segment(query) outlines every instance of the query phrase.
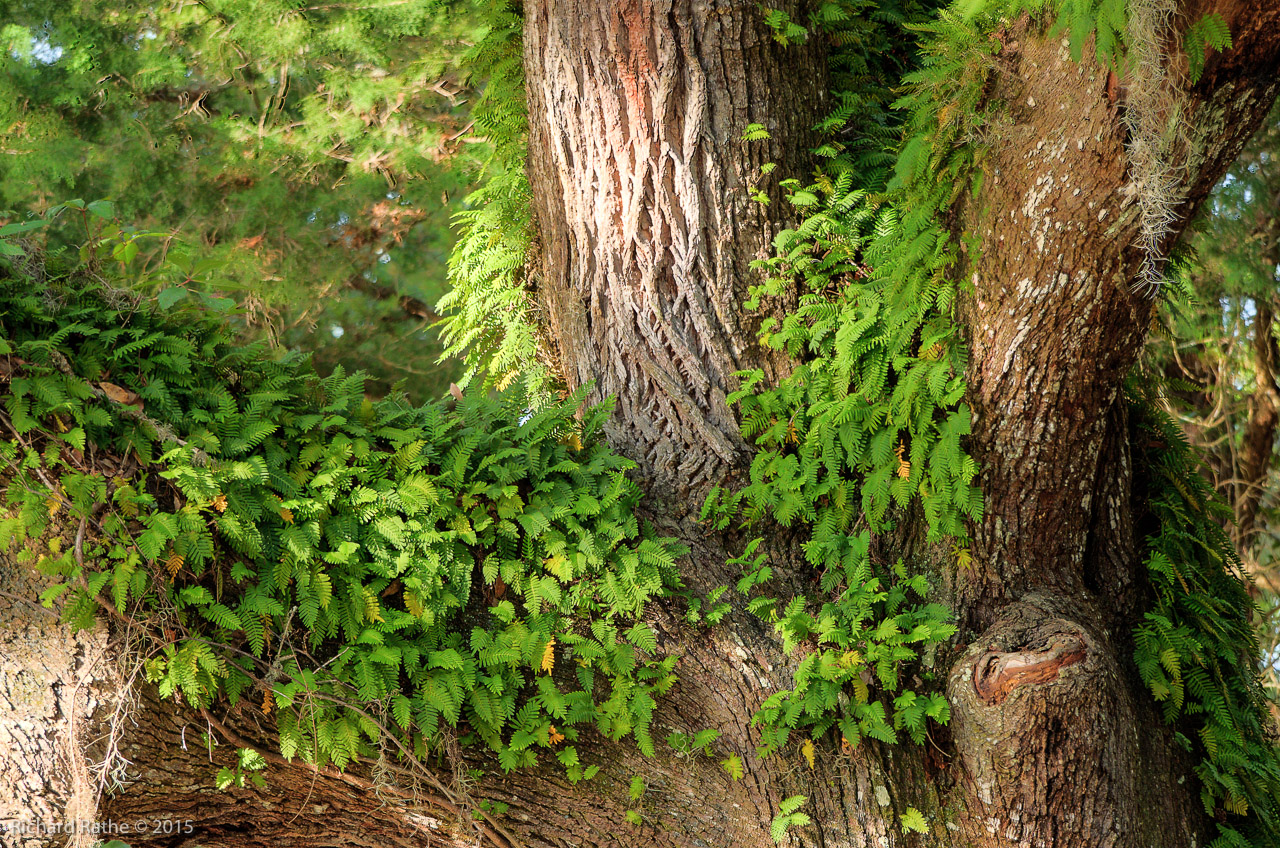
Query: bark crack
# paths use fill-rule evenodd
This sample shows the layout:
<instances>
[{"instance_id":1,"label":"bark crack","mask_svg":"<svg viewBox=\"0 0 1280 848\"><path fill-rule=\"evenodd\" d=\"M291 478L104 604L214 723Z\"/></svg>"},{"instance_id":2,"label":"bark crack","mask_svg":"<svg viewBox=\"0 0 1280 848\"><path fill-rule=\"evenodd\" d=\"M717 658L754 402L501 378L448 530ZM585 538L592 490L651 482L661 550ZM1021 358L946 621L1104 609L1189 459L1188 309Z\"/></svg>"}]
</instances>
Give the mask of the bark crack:
<instances>
[{"instance_id":1,"label":"bark crack","mask_svg":"<svg viewBox=\"0 0 1280 848\"><path fill-rule=\"evenodd\" d=\"M1087 646L1082 633L1071 633L1057 636L1048 648L1019 650L1015 652L1005 652L992 649L982 655L974 665L974 688L980 698L989 705L1000 704L1019 687L1046 683L1057 679L1061 670L1084 660L1087 654Z\"/></svg>"}]
</instances>

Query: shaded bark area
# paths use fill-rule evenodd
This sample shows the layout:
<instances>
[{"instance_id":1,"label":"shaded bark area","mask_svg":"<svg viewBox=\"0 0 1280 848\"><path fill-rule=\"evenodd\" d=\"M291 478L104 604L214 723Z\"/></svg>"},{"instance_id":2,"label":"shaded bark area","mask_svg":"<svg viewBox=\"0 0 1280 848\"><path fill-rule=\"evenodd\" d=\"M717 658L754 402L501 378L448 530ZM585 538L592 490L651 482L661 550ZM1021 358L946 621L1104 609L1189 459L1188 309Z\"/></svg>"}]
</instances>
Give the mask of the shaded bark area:
<instances>
[{"instance_id":1,"label":"shaded bark area","mask_svg":"<svg viewBox=\"0 0 1280 848\"><path fill-rule=\"evenodd\" d=\"M215 848L250 848L282 843L303 846L403 844L473 845L478 837L468 812L496 802L507 808L482 823L481 844L503 846L773 845L768 828L783 797L808 795L806 809L820 828L794 832L801 845L883 846L899 839L898 818L909 807L940 812L942 793L953 780L938 749L908 749L865 743L857 751L823 744L809 767L796 745L764 761L754 753L759 740L749 721L765 696L790 684L795 658L784 657L767 625L737 609L717 628L688 628L675 611L659 610L655 623L661 650L681 653L679 686L664 700L652 733L659 743L656 757L644 757L631 742L613 743L587 731L576 744L582 762L601 768L593 780L572 785L557 765L502 774L492 756L469 749L455 765L442 756L413 771L396 759L380 779L383 764L359 761L341 774L284 761L271 753L278 743L271 717L248 703L200 712L161 702L145 690L124 751L131 761L122 785L104 799L97 816L111 822L174 821L184 830L136 837L131 844ZM252 747L268 757L267 789L214 790L214 775L220 767L231 767L238 747ZM720 731L711 755L678 753L661 741L672 731L692 734L709 727ZM723 572L724 548L719 540L694 544L690 563ZM736 753L747 773L735 781L720 762ZM645 794L636 801L628 796L634 776L644 778ZM456 781L456 773L478 769L479 780ZM931 823L940 839L947 821L940 813ZM628 809L643 816L640 826L626 822ZM685 536L692 539L699 529L688 523ZM205 733L217 743L209 749Z\"/></svg>"},{"instance_id":2,"label":"shaded bark area","mask_svg":"<svg viewBox=\"0 0 1280 848\"><path fill-rule=\"evenodd\" d=\"M77 822L82 828L93 823L97 809L97 776L93 772L93 750L102 748L101 730L104 718L113 712L120 695L121 684L104 628L74 633L70 627L60 624L56 612L43 608L35 598L49 583L7 553L0 556L0 846L20 845L29 848L68 844L89 846L93 836L77 833Z\"/></svg>"},{"instance_id":3,"label":"shaded bark area","mask_svg":"<svg viewBox=\"0 0 1280 848\"><path fill-rule=\"evenodd\" d=\"M148 822L150 832L126 839L132 845L181 846L242 846L260 848L285 844L303 846L418 846L426 844L511 843L483 821L474 823L454 799L441 797L434 787L403 777L379 772L375 764L360 763L344 771L313 768L298 760L290 762L271 752L278 746L270 718L248 707L200 711L160 701L149 687L141 691L123 752L130 762L122 781L99 810L103 820L125 824ZM250 782L219 791L214 778L221 768L235 769L240 747L249 747L262 753L268 765L255 773L266 782L261 789Z\"/></svg>"}]
</instances>

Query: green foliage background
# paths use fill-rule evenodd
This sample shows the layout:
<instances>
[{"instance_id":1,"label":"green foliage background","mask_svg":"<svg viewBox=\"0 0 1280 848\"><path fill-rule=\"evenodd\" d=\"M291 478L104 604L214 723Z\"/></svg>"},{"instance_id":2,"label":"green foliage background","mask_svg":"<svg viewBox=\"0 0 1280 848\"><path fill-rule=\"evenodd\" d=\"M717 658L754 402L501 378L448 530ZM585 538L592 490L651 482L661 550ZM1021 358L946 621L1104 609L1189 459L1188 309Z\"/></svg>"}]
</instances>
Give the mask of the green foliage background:
<instances>
[{"instance_id":1,"label":"green foliage background","mask_svg":"<svg viewBox=\"0 0 1280 848\"><path fill-rule=\"evenodd\" d=\"M442 352L430 309L446 290L446 264L454 238L449 226L488 154L488 146L468 120L476 84L462 59L486 30L485 4L428 0L303 5L283 0L133 3L116 0L3 0L0 14L0 209L41 212L68 198L111 199L122 220L142 229L177 234L218 267L217 279L204 281L243 305L238 318L250 339L266 334L291 347L311 351L324 374L339 365L367 371L377 392L404 378L416 398L439 397L460 373L455 364L435 365ZM166 248L159 241L146 249L157 258Z\"/></svg>"}]
</instances>

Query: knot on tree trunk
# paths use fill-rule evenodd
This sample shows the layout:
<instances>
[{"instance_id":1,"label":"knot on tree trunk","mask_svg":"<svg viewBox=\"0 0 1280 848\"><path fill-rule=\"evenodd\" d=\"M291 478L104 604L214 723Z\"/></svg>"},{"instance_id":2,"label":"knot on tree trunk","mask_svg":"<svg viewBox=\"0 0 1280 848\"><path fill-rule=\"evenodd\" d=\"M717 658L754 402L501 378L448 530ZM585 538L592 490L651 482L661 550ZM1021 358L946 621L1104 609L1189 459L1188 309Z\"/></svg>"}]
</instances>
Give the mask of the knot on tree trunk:
<instances>
[{"instance_id":1,"label":"knot on tree trunk","mask_svg":"<svg viewBox=\"0 0 1280 848\"><path fill-rule=\"evenodd\" d=\"M1166 777L1176 772L1141 773L1138 764L1150 755L1153 739L1142 739L1132 729L1142 726L1141 709L1128 685L1110 637L1087 597L1076 593L1066 596L1031 593L1004 608L993 623L953 663L947 693L953 706L953 737L971 805L958 822L972 844L986 844L993 836L1020 845L1136 846L1140 844L1177 844L1197 827L1195 813L1168 802L1177 792ZM1165 834L1171 841L1142 842L1153 834ZM1152 811L1163 808L1165 818L1159 821Z\"/></svg>"},{"instance_id":2,"label":"knot on tree trunk","mask_svg":"<svg viewBox=\"0 0 1280 848\"><path fill-rule=\"evenodd\" d=\"M1017 688L1046 683L1058 679L1061 670L1080 662L1086 658L1088 650L1087 641L1083 633L1071 627L1068 623L1054 621L1044 630L1034 635L1034 642L1012 650L992 643L973 665L973 684L978 697L988 705L1000 704ZM1064 626L1064 631L1056 632L1055 625Z\"/></svg>"}]
</instances>

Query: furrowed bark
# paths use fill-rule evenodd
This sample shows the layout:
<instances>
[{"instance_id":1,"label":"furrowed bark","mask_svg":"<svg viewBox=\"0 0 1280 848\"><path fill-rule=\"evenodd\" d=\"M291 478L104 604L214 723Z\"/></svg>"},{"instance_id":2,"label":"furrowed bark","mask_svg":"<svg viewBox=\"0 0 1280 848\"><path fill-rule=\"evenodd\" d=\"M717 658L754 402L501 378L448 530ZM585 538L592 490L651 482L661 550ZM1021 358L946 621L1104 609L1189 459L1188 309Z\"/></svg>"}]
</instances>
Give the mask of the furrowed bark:
<instances>
[{"instance_id":1,"label":"furrowed bark","mask_svg":"<svg viewBox=\"0 0 1280 848\"><path fill-rule=\"evenodd\" d=\"M757 318L741 308L754 277L749 262L768 255L773 235L782 223L779 177L761 178L757 169L767 161L779 164L774 174L803 175L827 88L824 52L819 40L787 48L777 43L754 4L737 0L622 0L618 2L527 2L525 53L530 121L529 169L542 252L539 286L564 379L572 387L593 382L595 399L618 398L610 438L615 447L639 461L651 493L683 499L722 479L748 455L724 396L737 388L733 372L756 367L774 376L787 367L782 358L761 348L756 339ZM773 137L767 145L743 145L741 135L752 123L763 125ZM773 201L767 206L751 200L747 190L758 182ZM805 20L808 9L789 8L796 20Z\"/></svg>"},{"instance_id":2,"label":"furrowed bark","mask_svg":"<svg viewBox=\"0 0 1280 848\"><path fill-rule=\"evenodd\" d=\"M59 623L56 612L43 608L36 599L47 583L9 555L0 555L0 845L44 846L56 844L91 845L92 837L77 834L75 823L91 824L96 817L98 776L93 773L94 753L103 748L100 730L115 707L123 687L103 628L75 633Z\"/></svg>"}]
</instances>

